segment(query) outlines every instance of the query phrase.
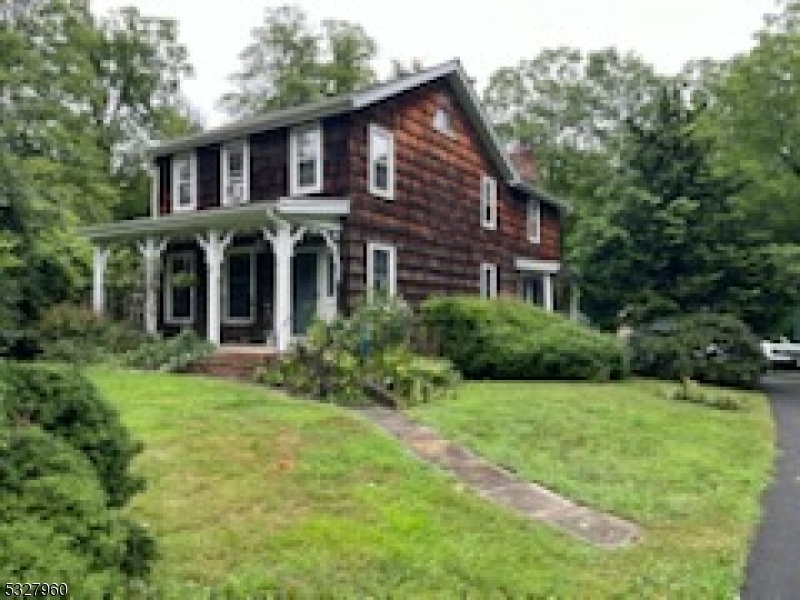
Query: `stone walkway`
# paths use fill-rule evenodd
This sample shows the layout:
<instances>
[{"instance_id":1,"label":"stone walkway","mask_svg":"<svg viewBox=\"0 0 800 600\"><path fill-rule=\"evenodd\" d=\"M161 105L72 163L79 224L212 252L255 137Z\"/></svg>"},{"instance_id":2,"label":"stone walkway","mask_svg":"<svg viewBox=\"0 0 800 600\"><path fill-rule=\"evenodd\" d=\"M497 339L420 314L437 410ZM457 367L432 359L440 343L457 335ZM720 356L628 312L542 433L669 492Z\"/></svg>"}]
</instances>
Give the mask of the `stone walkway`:
<instances>
[{"instance_id":1,"label":"stone walkway","mask_svg":"<svg viewBox=\"0 0 800 600\"><path fill-rule=\"evenodd\" d=\"M589 543L606 548L624 547L636 541L641 536L637 526L611 515L580 506L545 488L519 479L509 472L488 462L461 446L444 439L434 430L411 421L400 412L382 408L361 409L361 414L396 438L420 458L450 472L481 496L493 502L512 508L530 518L542 521Z\"/></svg>"}]
</instances>

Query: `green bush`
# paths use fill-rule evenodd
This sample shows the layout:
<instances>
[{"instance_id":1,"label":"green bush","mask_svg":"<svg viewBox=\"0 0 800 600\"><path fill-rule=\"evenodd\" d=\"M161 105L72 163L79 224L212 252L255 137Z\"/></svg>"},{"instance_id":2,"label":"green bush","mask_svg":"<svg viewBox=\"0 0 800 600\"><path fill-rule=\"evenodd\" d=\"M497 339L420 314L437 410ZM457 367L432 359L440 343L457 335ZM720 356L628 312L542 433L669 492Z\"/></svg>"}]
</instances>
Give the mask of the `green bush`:
<instances>
[{"instance_id":1,"label":"green bush","mask_svg":"<svg viewBox=\"0 0 800 600\"><path fill-rule=\"evenodd\" d=\"M361 305L349 319L340 318L329 324L316 321L309 330L304 340L296 346L293 353L276 368L259 371L256 376L258 381L271 385L280 385L292 392L347 404L363 404L368 402L370 394L396 406L407 406L429 401L451 392L460 377L448 361L427 359L416 355L410 350L410 335L414 315L405 303L396 299L383 299Z\"/></svg>"},{"instance_id":2,"label":"green bush","mask_svg":"<svg viewBox=\"0 0 800 600\"><path fill-rule=\"evenodd\" d=\"M38 325L38 337L43 357L50 360L75 363L88 363L104 361L110 357L131 351L150 339L148 335L125 322L118 322L99 317L87 308L66 304L62 304L51 307L43 314Z\"/></svg>"},{"instance_id":3,"label":"green bush","mask_svg":"<svg viewBox=\"0 0 800 600\"><path fill-rule=\"evenodd\" d=\"M0 406L0 416L13 427L35 425L60 438L85 455L95 468L99 480L108 495L110 506L121 506L135 493L143 488L143 481L128 472L131 460L141 449L141 444L134 442L121 423L118 413L100 397L93 385L76 368L28 363L0 362L0 376L4 389Z\"/></svg>"},{"instance_id":4,"label":"green bush","mask_svg":"<svg viewBox=\"0 0 800 600\"><path fill-rule=\"evenodd\" d=\"M560 316L516 299L507 298L487 300L471 296L432 297L424 303L422 308L425 325L436 335L441 353L453 362L464 375L471 378L510 379L601 380L620 379L628 375L628 362L625 349L614 337L588 329Z\"/></svg>"},{"instance_id":5,"label":"green bush","mask_svg":"<svg viewBox=\"0 0 800 600\"><path fill-rule=\"evenodd\" d=\"M122 358L122 363L130 367L149 370L157 370L171 372L186 372L191 365L213 353L214 347L206 340L200 337L193 330L184 330L174 337L163 339L151 339L125 354Z\"/></svg>"},{"instance_id":6,"label":"green bush","mask_svg":"<svg viewBox=\"0 0 800 600\"><path fill-rule=\"evenodd\" d=\"M736 396L732 394L722 394L715 390L704 390L696 383L688 378L683 378L677 388L667 393L667 397L672 400L691 403L721 410L740 410L750 407L744 396Z\"/></svg>"},{"instance_id":7,"label":"green bush","mask_svg":"<svg viewBox=\"0 0 800 600\"><path fill-rule=\"evenodd\" d=\"M665 379L680 380L687 378L705 383L746 388L755 387L766 365L758 340L746 325L733 316L703 313L654 322L639 328L630 338L633 371L638 374Z\"/></svg>"}]
</instances>

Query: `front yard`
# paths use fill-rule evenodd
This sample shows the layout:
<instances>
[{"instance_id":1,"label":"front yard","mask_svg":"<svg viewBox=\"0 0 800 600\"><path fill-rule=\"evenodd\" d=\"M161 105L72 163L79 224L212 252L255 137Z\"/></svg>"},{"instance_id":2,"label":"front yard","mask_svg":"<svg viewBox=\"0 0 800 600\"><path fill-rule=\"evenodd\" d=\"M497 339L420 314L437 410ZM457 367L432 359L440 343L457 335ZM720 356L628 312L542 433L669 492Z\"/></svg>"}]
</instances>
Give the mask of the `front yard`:
<instances>
[{"instance_id":1,"label":"front yard","mask_svg":"<svg viewBox=\"0 0 800 600\"><path fill-rule=\"evenodd\" d=\"M134 466L149 479L148 490L133 500L132 510L155 530L162 553L153 579L164 597L202 597L201 588L225 587L237 596L290 589L302 595L432 597L475 596L594 597L732 597L739 585L748 537L756 520L758 494L768 480L774 435L765 401L755 393L749 412L730 413L669 402L658 397L656 382L630 382L618 384L466 383L454 400L416 409L411 414L492 459L580 501L631 518L643 526L645 539L633 547L617 551L596 549L475 497L449 476L417 462L397 444L357 416L339 408L293 399L252 386L208 379L94 369L90 374L146 448Z\"/></svg>"}]
</instances>

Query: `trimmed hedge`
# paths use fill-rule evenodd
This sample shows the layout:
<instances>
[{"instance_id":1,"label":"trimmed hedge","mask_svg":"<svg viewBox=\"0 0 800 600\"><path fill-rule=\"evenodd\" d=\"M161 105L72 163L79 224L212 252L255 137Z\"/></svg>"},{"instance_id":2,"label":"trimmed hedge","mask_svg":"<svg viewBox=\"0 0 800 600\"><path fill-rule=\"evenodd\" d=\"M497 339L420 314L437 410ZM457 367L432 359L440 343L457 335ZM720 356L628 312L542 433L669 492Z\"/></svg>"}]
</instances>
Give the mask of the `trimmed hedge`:
<instances>
[{"instance_id":1,"label":"trimmed hedge","mask_svg":"<svg viewBox=\"0 0 800 600\"><path fill-rule=\"evenodd\" d=\"M706 383L735 387L752 388L756 386L760 375L766 366L758 340L746 324L731 315L700 313L655 322L639 328L630 338L633 371L638 374L666 379L680 380L686 378Z\"/></svg>"},{"instance_id":2,"label":"trimmed hedge","mask_svg":"<svg viewBox=\"0 0 800 600\"><path fill-rule=\"evenodd\" d=\"M626 350L613 336L588 329L561 316L512 298L486 300L471 296L430 297L422 306L424 323L438 339L441 353L453 362L466 377L475 378L528 380L537 379L572 380L595 380L600 381L624 378L629 372Z\"/></svg>"}]
</instances>

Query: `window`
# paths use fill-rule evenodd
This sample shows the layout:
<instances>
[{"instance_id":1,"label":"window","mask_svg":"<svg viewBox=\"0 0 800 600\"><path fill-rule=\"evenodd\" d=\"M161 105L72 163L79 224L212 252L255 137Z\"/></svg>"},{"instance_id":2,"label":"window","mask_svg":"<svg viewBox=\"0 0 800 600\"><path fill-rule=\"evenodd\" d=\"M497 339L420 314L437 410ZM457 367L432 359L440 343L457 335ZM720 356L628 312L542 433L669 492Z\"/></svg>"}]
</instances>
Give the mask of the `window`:
<instances>
[{"instance_id":1,"label":"window","mask_svg":"<svg viewBox=\"0 0 800 600\"><path fill-rule=\"evenodd\" d=\"M197 172L196 155L192 152L191 154L177 155L173 157L173 198L172 202L173 212L192 210L196 209L196 203L197 187L196 189Z\"/></svg>"},{"instance_id":2,"label":"window","mask_svg":"<svg viewBox=\"0 0 800 600\"><path fill-rule=\"evenodd\" d=\"M223 274L223 317L225 322L231 324L251 324L255 318L256 288L256 259L254 250L250 248L233 248L229 252L225 262L225 268Z\"/></svg>"},{"instance_id":3,"label":"window","mask_svg":"<svg viewBox=\"0 0 800 600\"><path fill-rule=\"evenodd\" d=\"M541 208L540 203L538 200L530 198L527 204L527 233L529 241L533 243L539 243L540 239L541 215Z\"/></svg>"},{"instance_id":4,"label":"window","mask_svg":"<svg viewBox=\"0 0 800 600\"><path fill-rule=\"evenodd\" d=\"M434 129L442 133L449 135L453 135L452 123L450 114L446 109L438 108L434 114L433 125Z\"/></svg>"},{"instance_id":5,"label":"window","mask_svg":"<svg viewBox=\"0 0 800 600\"><path fill-rule=\"evenodd\" d=\"M481 201L480 205L481 211L481 223L484 228L491 229L496 229L497 225L497 188L495 179L486 175L482 175L481 180Z\"/></svg>"},{"instance_id":6,"label":"window","mask_svg":"<svg viewBox=\"0 0 800 600\"><path fill-rule=\"evenodd\" d=\"M322 192L323 163L322 140L322 130L319 122L291 129L290 138L290 195L317 193Z\"/></svg>"},{"instance_id":7,"label":"window","mask_svg":"<svg viewBox=\"0 0 800 600\"><path fill-rule=\"evenodd\" d=\"M194 316L195 290L195 255L191 252L182 252L169 255L167 260L165 294L165 321L170 324L189 324L193 322Z\"/></svg>"},{"instance_id":8,"label":"window","mask_svg":"<svg viewBox=\"0 0 800 600\"><path fill-rule=\"evenodd\" d=\"M367 246L367 292L369 297L373 297L377 294L381 295L392 296L396 295L396 249L392 246L383 244L369 243Z\"/></svg>"},{"instance_id":9,"label":"window","mask_svg":"<svg viewBox=\"0 0 800 600\"><path fill-rule=\"evenodd\" d=\"M373 124L369 128L369 172L368 176L369 192L374 195L380 196L391 200L394 196L394 141L392 132Z\"/></svg>"},{"instance_id":10,"label":"window","mask_svg":"<svg viewBox=\"0 0 800 600\"><path fill-rule=\"evenodd\" d=\"M489 299L497 297L497 269L495 264L489 263L482 263L480 267L480 297Z\"/></svg>"},{"instance_id":11,"label":"window","mask_svg":"<svg viewBox=\"0 0 800 600\"><path fill-rule=\"evenodd\" d=\"M228 143L223 146L221 154L222 166L222 205L227 206L235 206L249 202L249 144L244 140Z\"/></svg>"}]
</instances>

